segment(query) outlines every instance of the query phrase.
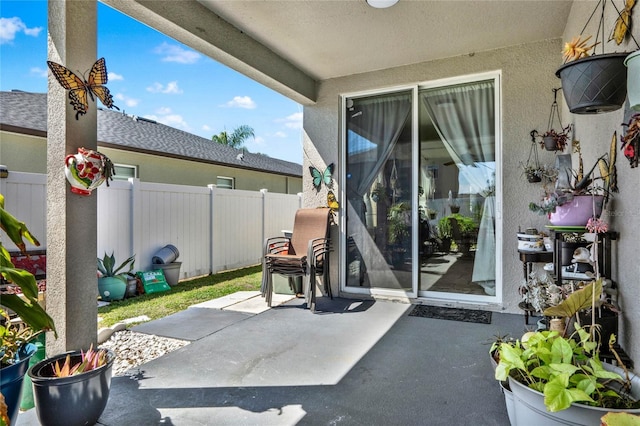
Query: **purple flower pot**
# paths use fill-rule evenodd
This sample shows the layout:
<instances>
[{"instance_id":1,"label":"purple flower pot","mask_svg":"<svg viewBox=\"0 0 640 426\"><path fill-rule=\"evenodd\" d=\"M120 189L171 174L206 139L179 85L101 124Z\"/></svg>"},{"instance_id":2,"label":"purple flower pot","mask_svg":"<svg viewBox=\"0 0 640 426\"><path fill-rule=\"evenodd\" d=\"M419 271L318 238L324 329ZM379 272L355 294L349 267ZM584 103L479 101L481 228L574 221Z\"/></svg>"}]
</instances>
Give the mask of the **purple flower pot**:
<instances>
[{"instance_id":1,"label":"purple flower pot","mask_svg":"<svg viewBox=\"0 0 640 426\"><path fill-rule=\"evenodd\" d=\"M600 195L593 196L591 195L580 195L575 197L570 201L557 207L555 213L550 213L549 218L552 225L557 226L585 226L590 218L594 216L594 202L595 204L595 217L599 217L602 211L604 197Z\"/></svg>"}]
</instances>

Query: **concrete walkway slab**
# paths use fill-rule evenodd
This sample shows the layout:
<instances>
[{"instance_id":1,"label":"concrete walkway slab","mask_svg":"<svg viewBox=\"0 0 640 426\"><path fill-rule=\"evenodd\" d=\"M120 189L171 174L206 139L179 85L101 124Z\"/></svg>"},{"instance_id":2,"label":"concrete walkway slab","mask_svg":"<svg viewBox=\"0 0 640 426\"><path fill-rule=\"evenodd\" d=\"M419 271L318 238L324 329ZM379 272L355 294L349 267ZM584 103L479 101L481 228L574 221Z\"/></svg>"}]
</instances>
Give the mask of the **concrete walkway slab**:
<instances>
[{"instance_id":1,"label":"concrete walkway slab","mask_svg":"<svg viewBox=\"0 0 640 426\"><path fill-rule=\"evenodd\" d=\"M168 329L171 322L175 324L170 337L184 339L196 337L191 328L207 327L207 332L190 344L130 371L130 375L112 378L109 402L100 420L100 425L288 425L467 425L500 426L509 424L504 397L493 375L488 353L489 345L498 335L519 337L524 329L523 316L493 312L491 325L408 316L412 305L388 301L365 301L319 298L316 315L303 308L303 299L296 299L256 315L226 310L196 308L171 316L169 322L160 320L145 324L147 330ZM37 425L34 409L20 415L19 424L23 426ZM219 324L225 320L228 324L213 332L210 324Z\"/></svg>"},{"instance_id":2,"label":"concrete walkway slab","mask_svg":"<svg viewBox=\"0 0 640 426\"><path fill-rule=\"evenodd\" d=\"M202 308L219 309L223 309L227 307L260 295L260 291L240 291L235 293L190 306L190 308Z\"/></svg>"},{"instance_id":3,"label":"concrete walkway slab","mask_svg":"<svg viewBox=\"0 0 640 426\"><path fill-rule=\"evenodd\" d=\"M194 308L185 310L169 316L153 321L135 326L131 328L132 331L183 340L195 341L217 332L233 324L247 319L252 315L247 313L209 309Z\"/></svg>"},{"instance_id":4,"label":"concrete walkway slab","mask_svg":"<svg viewBox=\"0 0 640 426\"><path fill-rule=\"evenodd\" d=\"M226 307L222 309L229 311L236 311L257 314L264 312L270 309L264 298L260 296L256 296ZM277 294L273 294L272 299L272 307L280 306L296 297L292 295Z\"/></svg>"}]
</instances>

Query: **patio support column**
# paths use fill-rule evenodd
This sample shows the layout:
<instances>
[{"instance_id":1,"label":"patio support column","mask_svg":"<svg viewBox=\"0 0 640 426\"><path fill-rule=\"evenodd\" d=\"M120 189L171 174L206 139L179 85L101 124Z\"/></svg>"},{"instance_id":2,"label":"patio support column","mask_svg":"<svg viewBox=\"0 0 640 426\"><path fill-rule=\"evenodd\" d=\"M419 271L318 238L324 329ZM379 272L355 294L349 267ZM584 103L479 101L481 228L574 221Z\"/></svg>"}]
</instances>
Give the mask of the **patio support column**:
<instances>
[{"instance_id":1,"label":"patio support column","mask_svg":"<svg viewBox=\"0 0 640 426\"><path fill-rule=\"evenodd\" d=\"M47 336L47 356L70 350L86 349L97 340L97 279L96 274L97 230L97 194L82 196L71 193L65 177L65 155L77 153L77 148L97 149L97 104L90 100L87 114L76 118L75 112L69 102L67 94L49 71L48 90L47 160L47 285L46 308L55 321L59 339L54 339L50 332ZM65 66L79 75L89 70L96 60L97 44L97 0L49 0L48 5L48 59Z\"/></svg>"}]
</instances>

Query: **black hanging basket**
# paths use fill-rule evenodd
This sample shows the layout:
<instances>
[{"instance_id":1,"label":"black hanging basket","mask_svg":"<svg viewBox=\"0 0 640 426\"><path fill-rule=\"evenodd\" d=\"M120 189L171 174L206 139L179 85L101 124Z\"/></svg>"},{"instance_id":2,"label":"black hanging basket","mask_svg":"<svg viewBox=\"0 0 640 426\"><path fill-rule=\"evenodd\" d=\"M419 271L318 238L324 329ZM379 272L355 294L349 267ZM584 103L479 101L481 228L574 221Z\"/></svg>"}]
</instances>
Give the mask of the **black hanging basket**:
<instances>
[{"instance_id":1,"label":"black hanging basket","mask_svg":"<svg viewBox=\"0 0 640 426\"><path fill-rule=\"evenodd\" d=\"M565 99L571 113L578 114L594 114L605 112L614 111L621 108L625 101L627 93L627 69L623 63L629 53L611 53L591 56L570 62L560 67L556 72L556 76L560 78Z\"/></svg>"}]
</instances>

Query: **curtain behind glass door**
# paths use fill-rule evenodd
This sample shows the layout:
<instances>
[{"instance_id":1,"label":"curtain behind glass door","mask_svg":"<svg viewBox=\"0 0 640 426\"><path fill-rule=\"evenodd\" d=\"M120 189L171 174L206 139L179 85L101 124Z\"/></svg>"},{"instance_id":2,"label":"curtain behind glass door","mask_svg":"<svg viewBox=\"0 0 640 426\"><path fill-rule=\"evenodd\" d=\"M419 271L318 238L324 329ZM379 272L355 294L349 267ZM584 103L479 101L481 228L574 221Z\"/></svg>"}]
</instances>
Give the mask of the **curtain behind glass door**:
<instances>
[{"instance_id":1,"label":"curtain behind glass door","mask_svg":"<svg viewBox=\"0 0 640 426\"><path fill-rule=\"evenodd\" d=\"M495 148L496 144L495 105L495 82L490 80L420 91L420 155L421 187L419 203L422 223L429 230L419 242L421 248L420 291L494 296L496 283L495 268L496 251L495 228Z\"/></svg>"},{"instance_id":2,"label":"curtain behind glass door","mask_svg":"<svg viewBox=\"0 0 640 426\"><path fill-rule=\"evenodd\" d=\"M410 92L349 99L346 117L347 131L346 147L347 155L346 169L347 219L347 286L390 289L412 291L412 223L411 208L412 204L411 153L411 113L412 97Z\"/></svg>"}]
</instances>

